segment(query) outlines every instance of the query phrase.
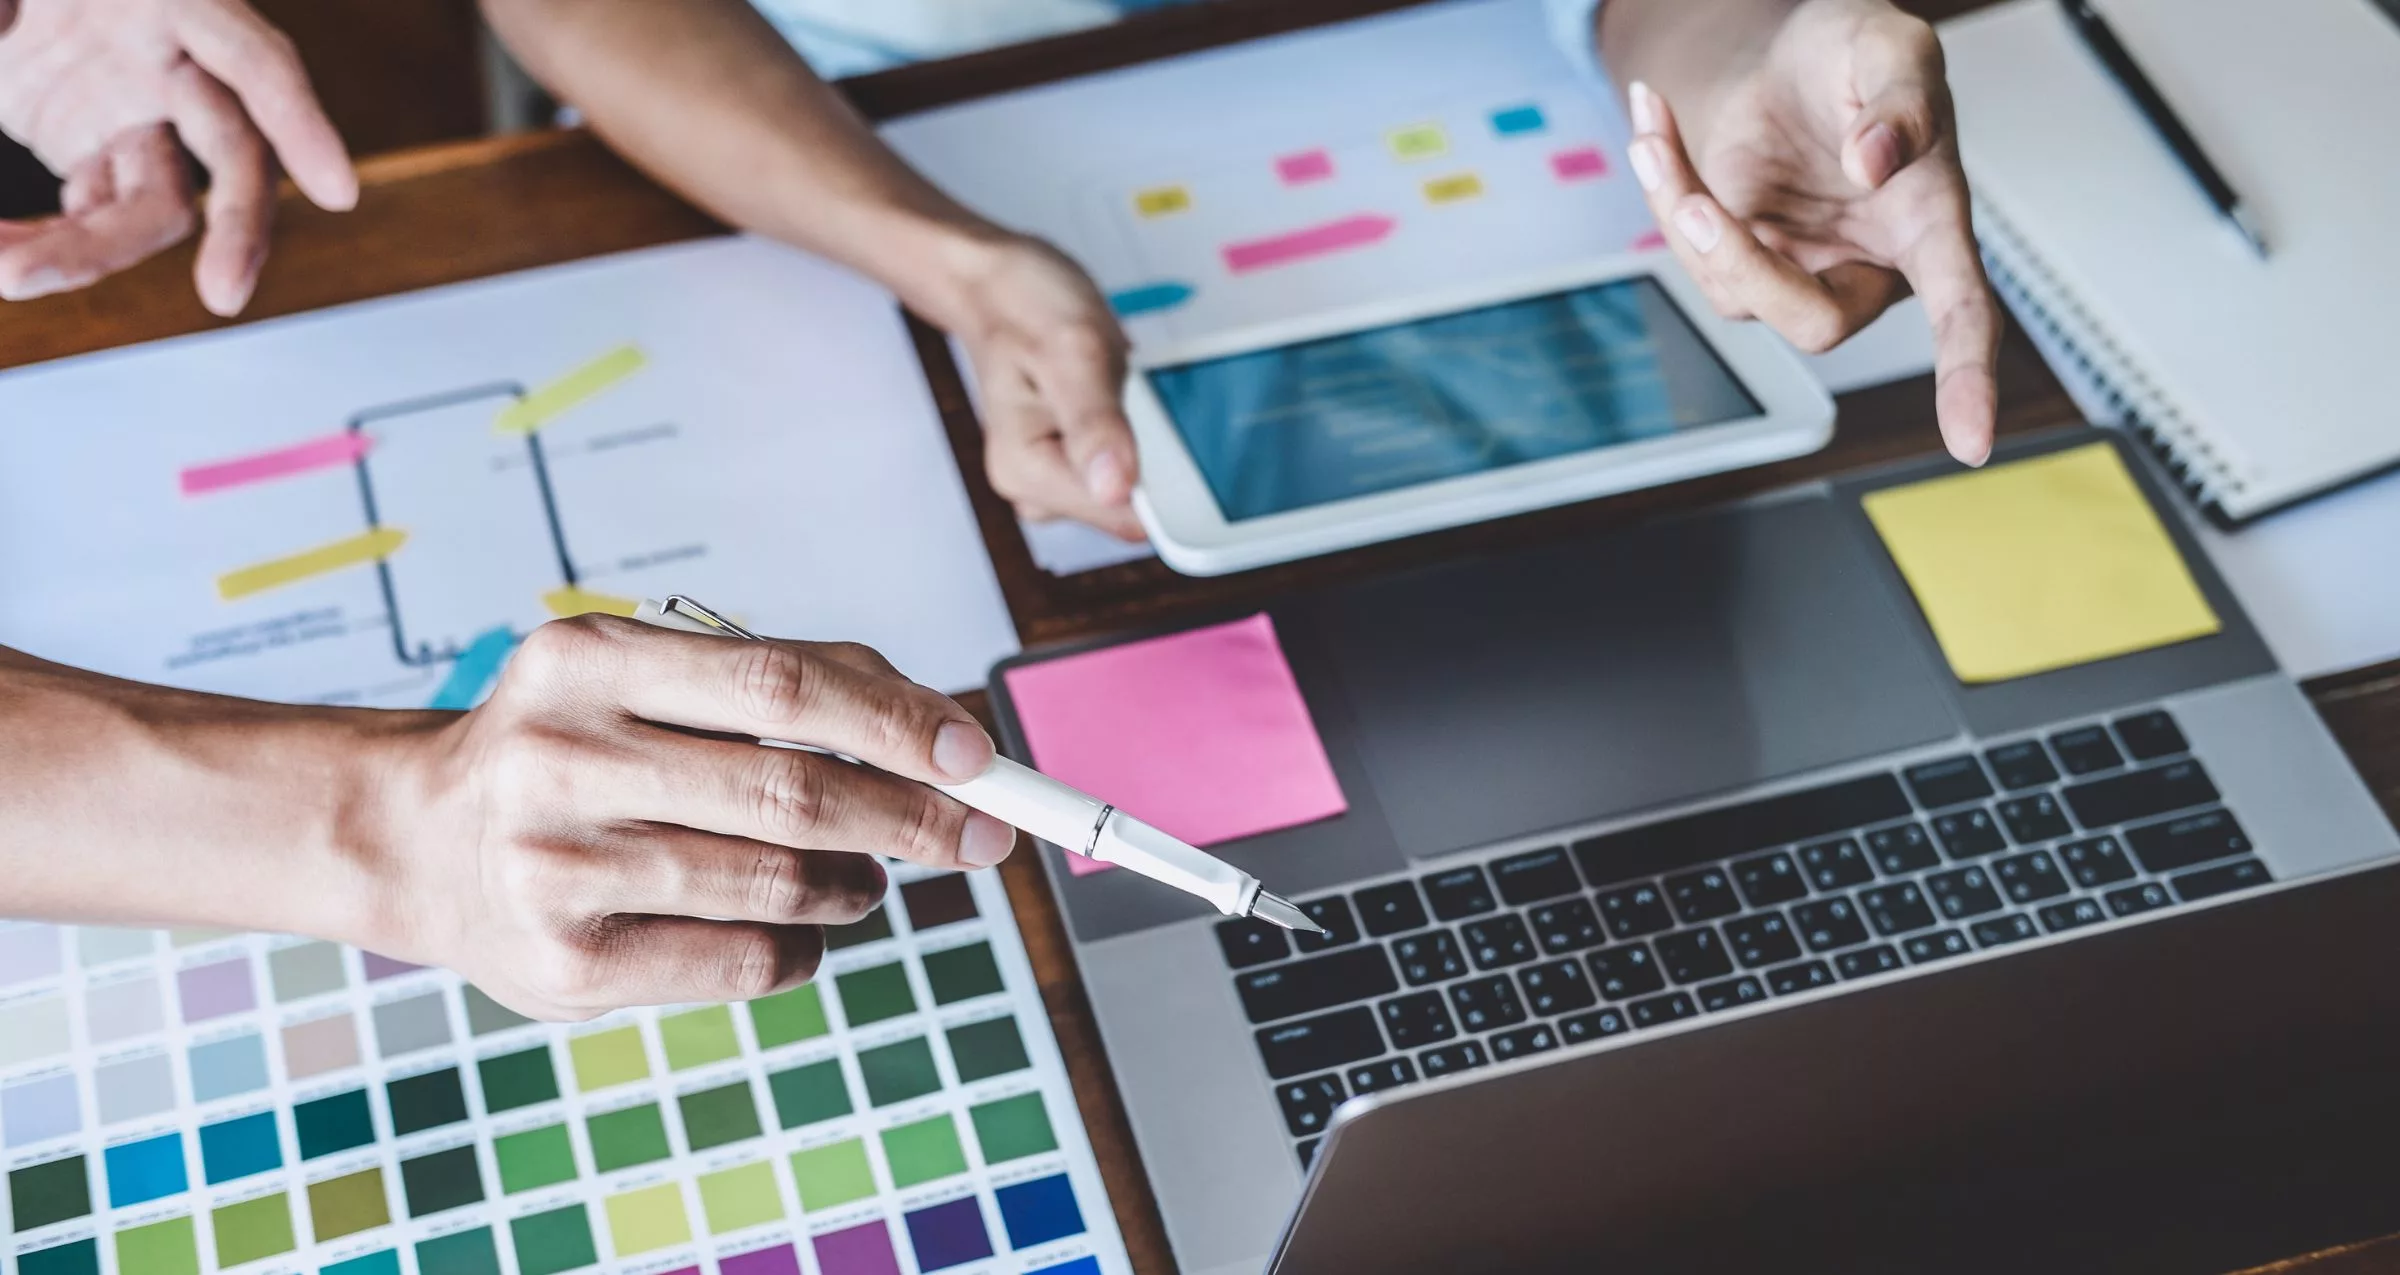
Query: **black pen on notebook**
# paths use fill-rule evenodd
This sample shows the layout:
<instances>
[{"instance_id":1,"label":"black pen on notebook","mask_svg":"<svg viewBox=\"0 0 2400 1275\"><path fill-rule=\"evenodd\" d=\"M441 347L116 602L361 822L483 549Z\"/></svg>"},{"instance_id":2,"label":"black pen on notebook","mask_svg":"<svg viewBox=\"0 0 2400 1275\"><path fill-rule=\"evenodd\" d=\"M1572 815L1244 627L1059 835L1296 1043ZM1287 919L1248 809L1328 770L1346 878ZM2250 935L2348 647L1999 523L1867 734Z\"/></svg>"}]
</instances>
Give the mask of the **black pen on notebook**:
<instances>
[{"instance_id":1,"label":"black pen on notebook","mask_svg":"<svg viewBox=\"0 0 2400 1275\"><path fill-rule=\"evenodd\" d=\"M2214 206L2262 259L2268 255L2266 240L2242 200L2089 0L2060 0L2068 22L2141 113Z\"/></svg>"},{"instance_id":2,"label":"black pen on notebook","mask_svg":"<svg viewBox=\"0 0 2400 1275\"><path fill-rule=\"evenodd\" d=\"M1069 850L1119 866L1205 900L1228 916L1257 918L1287 930L1324 934L1325 930L1292 902L1264 889L1259 879L1060 781L998 755L985 773L957 785L930 785L969 806ZM660 627L758 641L759 636L689 598L677 595L641 603L634 618ZM807 745L761 740L768 745L823 751Z\"/></svg>"}]
</instances>

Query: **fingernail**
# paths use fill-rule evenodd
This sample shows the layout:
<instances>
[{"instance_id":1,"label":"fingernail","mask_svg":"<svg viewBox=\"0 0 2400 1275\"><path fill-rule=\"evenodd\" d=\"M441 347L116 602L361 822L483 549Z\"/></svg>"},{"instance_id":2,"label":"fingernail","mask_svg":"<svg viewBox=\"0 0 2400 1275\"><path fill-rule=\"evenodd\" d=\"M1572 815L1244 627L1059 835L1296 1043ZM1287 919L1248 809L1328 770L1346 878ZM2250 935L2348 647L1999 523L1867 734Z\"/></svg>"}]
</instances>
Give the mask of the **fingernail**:
<instances>
[{"instance_id":1,"label":"fingernail","mask_svg":"<svg viewBox=\"0 0 2400 1275\"><path fill-rule=\"evenodd\" d=\"M976 867L988 867L1003 861L1013 849L1017 830L1000 820L979 812L971 812L961 838L959 853L962 861Z\"/></svg>"},{"instance_id":2,"label":"fingernail","mask_svg":"<svg viewBox=\"0 0 2400 1275\"><path fill-rule=\"evenodd\" d=\"M1721 239L1721 229L1713 211L1704 204L1688 204L1676 211L1674 218L1678 230L1686 241L1697 251L1704 254L1712 252Z\"/></svg>"},{"instance_id":3,"label":"fingernail","mask_svg":"<svg viewBox=\"0 0 2400 1275\"><path fill-rule=\"evenodd\" d=\"M1658 153L1658 143L1649 137L1635 139L1629 151L1629 158L1640 186L1646 191L1655 191L1663 179L1662 163Z\"/></svg>"},{"instance_id":4,"label":"fingernail","mask_svg":"<svg viewBox=\"0 0 2400 1275\"><path fill-rule=\"evenodd\" d=\"M1645 82L1635 81L1629 87L1629 99L1633 126L1636 133L1645 134L1658 131L1658 113L1655 95Z\"/></svg>"},{"instance_id":5,"label":"fingernail","mask_svg":"<svg viewBox=\"0 0 2400 1275\"><path fill-rule=\"evenodd\" d=\"M942 774L962 781L979 775L989 767L994 755L993 743L980 727L970 722L950 721L938 729L932 760Z\"/></svg>"},{"instance_id":6,"label":"fingernail","mask_svg":"<svg viewBox=\"0 0 2400 1275\"><path fill-rule=\"evenodd\" d=\"M1094 497L1108 503L1114 503L1122 499L1125 493L1125 470L1122 460L1112 451L1103 451L1088 463L1086 476L1087 488Z\"/></svg>"},{"instance_id":7,"label":"fingernail","mask_svg":"<svg viewBox=\"0 0 2400 1275\"><path fill-rule=\"evenodd\" d=\"M26 301L64 290L69 286L66 276L60 271L51 267L39 267L28 272L14 283L0 288L0 299L11 301Z\"/></svg>"}]
</instances>

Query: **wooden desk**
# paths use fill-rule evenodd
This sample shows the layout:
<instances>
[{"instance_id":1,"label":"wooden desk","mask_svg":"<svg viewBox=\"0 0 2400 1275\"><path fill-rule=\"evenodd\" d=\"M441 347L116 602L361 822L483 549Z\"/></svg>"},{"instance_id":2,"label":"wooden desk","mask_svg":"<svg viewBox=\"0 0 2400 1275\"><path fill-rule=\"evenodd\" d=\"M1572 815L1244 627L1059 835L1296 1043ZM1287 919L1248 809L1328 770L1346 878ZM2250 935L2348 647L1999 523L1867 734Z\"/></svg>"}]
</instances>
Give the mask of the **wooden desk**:
<instances>
[{"instance_id":1,"label":"wooden desk","mask_svg":"<svg viewBox=\"0 0 2400 1275\"><path fill-rule=\"evenodd\" d=\"M285 194L276 247L249 317L262 318L583 257L716 233L722 228L618 162L584 133L526 135L401 153L365 165L360 208L341 217L322 213ZM1028 645L1202 614L1319 582L1630 521L1935 449L1929 377L1844 396L1838 439L1825 451L1799 460L1219 580L1187 580L1150 561L1057 580L1035 567L1007 509L981 481L980 434L940 339L920 326L919 342L1017 627ZM1221 5L1158 12L1120 28L874 77L853 85L853 95L870 114L885 115L1319 21L1400 6L1392 0L1227 0ZM1174 1269L1066 942L1036 856L1019 854L1003 871L1137 1269L1152 1274ZM192 297L189 246L85 292L0 308L0 368L221 326ZM2400 662L2310 683L2307 690L2386 806L2400 818ZM2016 432L2076 421L2076 410L2021 335L2011 331L2002 359L2002 430ZM2400 1269L2400 1238L2277 1267L2317 1275ZM1919 4L1947 12L1970 3Z\"/></svg>"}]
</instances>

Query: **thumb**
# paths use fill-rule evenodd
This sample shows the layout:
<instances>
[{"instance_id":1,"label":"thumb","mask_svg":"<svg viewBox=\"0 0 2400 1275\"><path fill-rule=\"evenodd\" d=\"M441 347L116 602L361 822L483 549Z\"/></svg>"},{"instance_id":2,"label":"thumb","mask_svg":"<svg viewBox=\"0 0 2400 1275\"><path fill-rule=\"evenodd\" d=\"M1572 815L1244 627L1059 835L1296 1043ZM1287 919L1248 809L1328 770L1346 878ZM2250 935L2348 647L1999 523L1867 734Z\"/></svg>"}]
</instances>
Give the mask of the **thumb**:
<instances>
[{"instance_id":1,"label":"thumb","mask_svg":"<svg viewBox=\"0 0 2400 1275\"><path fill-rule=\"evenodd\" d=\"M1931 26L1920 19L1895 12L1862 25L1853 48L1854 88L1861 105L1842 148L1843 172L1862 189L1875 190L1908 165L1934 148L1948 130L1949 109L1942 50Z\"/></svg>"}]
</instances>

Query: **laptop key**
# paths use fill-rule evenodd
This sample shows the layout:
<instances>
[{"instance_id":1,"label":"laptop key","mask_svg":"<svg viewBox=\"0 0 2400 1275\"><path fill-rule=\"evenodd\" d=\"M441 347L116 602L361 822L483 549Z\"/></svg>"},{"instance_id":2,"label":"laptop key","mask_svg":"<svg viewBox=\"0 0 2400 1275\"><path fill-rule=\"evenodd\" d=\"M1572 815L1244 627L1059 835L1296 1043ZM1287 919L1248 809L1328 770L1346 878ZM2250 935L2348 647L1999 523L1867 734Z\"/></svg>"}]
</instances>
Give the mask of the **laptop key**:
<instances>
[{"instance_id":1,"label":"laptop key","mask_svg":"<svg viewBox=\"0 0 2400 1275\"><path fill-rule=\"evenodd\" d=\"M1451 1045L1425 1051L1417 1056L1418 1066L1427 1080L1486 1065L1488 1060L1482 1045L1478 1041L1468 1040Z\"/></svg>"},{"instance_id":2,"label":"laptop key","mask_svg":"<svg viewBox=\"0 0 2400 1275\"><path fill-rule=\"evenodd\" d=\"M2124 829L2123 837L2144 869L2152 873L2164 873L2219 859L2250 854L2254 848L2230 812L2220 808Z\"/></svg>"},{"instance_id":3,"label":"laptop key","mask_svg":"<svg viewBox=\"0 0 2400 1275\"><path fill-rule=\"evenodd\" d=\"M1674 924L1663 895L1655 884L1643 883L1603 892L1596 897L1598 908L1612 935L1621 940L1670 929Z\"/></svg>"},{"instance_id":4,"label":"laptop key","mask_svg":"<svg viewBox=\"0 0 2400 1275\"><path fill-rule=\"evenodd\" d=\"M2165 885L2155 882L2143 882L2107 893L2104 898L2111 911L2118 917L2126 917L2169 906L2175 901Z\"/></svg>"},{"instance_id":5,"label":"laptop key","mask_svg":"<svg viewBox=\"0 0 2400 1275\"><path fill-rule=\"evenodd\" d=\"M1372 1011L1362 1005L1258 1030L1253 1033L1270 1077L1279 1080L1307 1073L1337 1068L1380 1055L1386 1051Z\"/></svg>"},{"instance_id":6,"label":"laptop key","mask_svg":"<svg viewBox=\"0 0 2400 1275\"><path fill-rule=\"evenodd\" d=\"M1801 847L1798 853L1801 864L1811 884L1820 891L1840 890L1874 879L1874 870L1856 838L1844 838Z\"/></svg>"},{"instance_id":7,"label":"laptop key","mask_svg":"<svg viewBox=\"0 0 2400 1275\"><path fill-rule=\"evenodd\" d=\"M1766 999L1766 990L1756 977L1746 975L1699 987L1695 994L1701 1008L1708 1012L1717 1012Z\"/></svg>"},{"instance_id":8,"label":"laptop key","mask_svg":"<svg viewBox=\"0 0 2400 1275\"><path fill-rule=\"evenodd\" d=\"M2062 844L2056 851L2067 872L2084 888L2092 888L2132 878L2136 870L2124 853L2116 836L2104 835Z\"/></svg>"},{"instance_id":9,"label":"laptop key","mask_svg":"<svg viewBox=\"0 0 2400 1275\"><path fill-rule=\"evenodd\" d=\"M1972 945L1962 931L1952 929L1926 934L1914 935L1903 941L1902 948L1911 964L1922 964L1963 955L1973 950Z\"/></svg>"},{"instance_id":10,"label":"laptop key","mask_svg":"<svg viewBox=\"0 0 2400 1275\"><path fill-rule=\"evenodd\" d=\"M1920 808L1931 811L1991 796L1995 791L1974 755L1961 755L1909 768L1904 771L1904 777Z\"/></svg>"},{"instance_id":11,"label":"laptop key","mask_svg":"<svg viewBox=\"0 0 2400 1275\"><path fill-rule=\"evenodd\" d=\"M1802 897L1807 893L1807 885L1788 853L1777 852L1737 862L1733 866L1734 877L1745 900L1754 908L1770 907Z\"/></svg>"},{"instance_id":12,"label":"laptop key","mask_svg":"<svg viewBox=\"0 0 2400 1275\"><path fill-rule=\"evenodd\" d=\"M1481 867L1469 866L1443 872L1424 879L1422 886L1435 918L1442 921L1451 921L1493 910L1498 906Z\"/></svg>"},{"instance_id":13,"label":"laptop key","mask_svg":"<svg viewBox=\"0 0 2400 1275\"><path fill-rule=\"evenodd\" d=\"M1510 905L1519 906L1580 891L1582 884L1565 848L1557 847L1493 861L1489 866L1502 900Z\"/></svg>"},{"instance_id":14,"label":"laptop key","mask_svg":"<svg viewBox=\"0 0 2400 1275\"><path fill-rule=\"evenodd\" d=\"M1457 1034L1446 1000L1439 991L1423 991L1381 1001L1377 1008L1385 1032L1396 1048L1412 1049L1450 1040Z\"/></svg>"},{"instance_id":15,"label":"laptop key","mask_svg":"<svg viewBox=\"0 0 2400 1275\"><path fill-rule=\"evenodd\" d=\"M2190 751L2188 742L2173 718L2165 710L2153 710L2117 719L2113 724L2115 732L2128 754L2137 761L2149 761Z\"/></svg>"},{"instance_id":16,"label":"laptop key","mask_svg":"<svg viewBox=\"0 0 2400 1275\"><path fill-rule=\"evenodd\" d=\"M1520 918L1512 913L1465 923L1458 931L1477 970L1491 970L1534 960L1538 953L1533 939Z\"/></svg>"},{"instance_id":17,"label":"laptop key","mask_svg":"<svg viewBox=\"0 0 2400 1275\"><path fill-rule=\"evenodd\" d=\"M2039 740L2025 740L1992 748L1985 753L1985 761L2004 790L2015 791L2051 783L2059 779L2059 774Z\"/></svg>"},{"instance_id":18,"label":"laptop key","mask_svg":"<svg viewBox=\"0 0 2400 1275\"><path fill-rule=\"evenodd\" d=\"M1486 1039L1493 1060L1501 1062L1557 1048L1559 1038L1549 1024L1535 1024L1510 1031L1498 1032Z\"/></svg>"},{"instance_id":19,"label":"laptop key","mask_svg":"<svg viewBox=\"0 0 2400 1275\"><path fill-rule=\"evenodd\" d=\"M1698 1010L1689 996L1681 991L1634 1002L1628 1008L1629 1016L1636 1026L1648 1028L1678 1021L1695 1016Z\"/></svg>"},{"instance_id":20,"label":"laptop key","mask_svg":"<svg viewBox=\"0 0 2400 1275\"><path fill-rule=\"evenodd\" d=\"M1742 905L1734 891L1731 879L1722 868L1711 867L1666 878L1663 884L1676 915L1685 924L1695 924L1740 912Z\"/></svg>"},{"instance_id":21,"label":"laptop key","mask_svg":"<svg viewBox=\"0 0 2400 1275\"><path fill-rule=\"evenodd\" d=\"M1451 985L1447 990L1462 1028L1469 1033L1479 1033L1523 1022L1527 1015L1512 980L1505 974L1475 979Z\"/></svg>"},{"instance_id":22,"label":"laptop key","mask_svg":"<svg viewBox=\"0 0 2400 1275\"><path fill-rule=\"evenodd\" d=\"M1792 920L1802 939L1812 953L1821 953L1866 942L1870 936L1855 907L1847 898L1837 898L1797 904L1791 911Z\"/></svg>"},{"instance_id":23,"label":"laptop key","mask_svg":"<svg viewBox=\"0 0 2400 1275\"><path fill-rule=\"evenodd\" d=\"M1352 1067L1344 1074L1352 1094L1363 1095L1415 1082L1419 1078L1415 1066L1407 1056L1398 1056Z\"/></svg>"},{"instance_id":24,"label":"laptop key","mask_svg":"<svg viewBox=\"0 0 2400 1275\"><path fill-rule=\"evenodd\" d=\"M1280 959L1290 954L1290 945L1282 929L1267 922L1251 918L1239 918L1218 923L1214 929L1228 965L1236 971Z\"/></svg>"},{"instance_id":25,"label":"laptop key","mask_svg":"<svg viewBox=\"0 0 2400 1275\"><path fill-rule=\"evenodd\" d=\"M2190 902L2270 882L2272 878L2262 861L2252 858L2185 874L2173 879L2174 890L2183 901Z\"/></svg>"},{"instance_id":26,"label":"laptop key","mask_svg":"<svg viewBox=\"0 0 2400 1275\"><path fill-rule=\"evenodd\" d=\"M1373 937L1383 937L1423 927L1430 922L1413 882L1405 880L1358 891L1352 898L1366 935Z\"/></svg>"},{"instance_id":27,"label":"laptop key","mask_svg":"<svg viewBox=\"0 0 2400 1275\"><path fill-rule=\"evenodd\" d=\"M1776 911L1742 916L1725 924L1722 930L1734 956L1743 968L1754 968L1795 959L1801 954L1798 941L1785 917Z\"/></svg>"},{"instance_id":28,"label":"laptop key","mask_svg":"<svg viewBox=\"0 0 2400 1275\"><path fill-rule=\"evenodd\" d=\"M2197 760L2186 759L2067 787L2063 791L2068 805L2083 828L2095 830L2216 803L2220 795Z\"/></svg>"},{"instance_id":29,"label":"laptop key","mask_svg":"<svg viewBox=\"0 0 2400 1275\"><path fill-rule=\"evenodd\" d=\"M1557 955L1597 946L1607 941L1607 936L1596 912L1588 900L1578 898L1536 906L1529 911L1528 918L1537 941L1546 954Z\"/></svg>"},{"instance_id":30,"label":"laptop key","mask_svg":"<svg viewBox=\"0 0 2400 1275\"><path fill-rule=\"evenodd\" d=\"M1321 1133L1335 1108L1349 1096L1340 1077L1333 1074L1277 1085L1276 1092L1289 1132L1295 1136L1307 1136Z\"/></svg>"},{"instance_id":31,"label":"laptop key","mask_svg":"<svg viewBox=\"0 0 2400 1275\"><path fill-rule=\"evenodd\" d=\"M1563 1042L1570 1045L1622 1033L1630 1027L1623 1012L1614 1008L1605 1008L1594 1011L1569 1016L1559 1021L1557 1026Z\"/></svg>"},{"instance_id":32,"label":"laptop key","mask_svg":"<svg viewBox=\"0 0 2400 1275\"><path fill-rule=\"evenodd\" d=\"M1855 979L1902 968L1903 962L1898 951L1891 944L1879 944L1868 948L1845 951L1835 957L1835 965L1844 979Z\"/></svg>"},{"instance_id":33,"label":"laptop key","mask_svg":"<svg viewBox=\"0 0 2400 1275\"><path fill-rule=\"evenodd\" d=\"M2006 848L2007 843L1988 810L1981 807L1939 815L1933 821L1934 832L1951 860L1961 861L1992 853Z\"/></svg>"},{"instance_id":34,"label":"laptop key","mask_svg":"<svg viewBox=\"0 0 2400 1275\"><path fill-rule=\"evenodd\" d=\"M1597 998L1580 963L1571 958L1530 967L1517 972L1517 976L1525 1002L1536 1017L1550 1017L1566 1012L1588 1008L1597 1003Z\"/></svg>"},{"instance_id":35,"label":"laptop key","mask_svg":"<svg viewBox=\"0 0 2400 1275\"><path fill-rule=\"evenodd\" d=\"M2044 927L2052 933L2056 933L2098 923L2108 918L2108 912L2097 899L2079 898L2043 906L2038 912Z\"/></svg>"},{"instance_id":36,"label":"laptop key","mask_svg":"<svg viewBox=\"0 0 2400 1275\"><path fill-rule=\"evenodd\" d=\"M1390 961L1380 947L1369 946L1332 953L1238 976L1235 984L1250 1022L1263 1023L1369 999L1399 990Z\"/></svg>"},{"instance_id":37,"label":"laptop key","mask_svg":"<svg viewBox=\"0 0 2400 1275\"><path fill-rule=\"evenodd\" d=\"M1315 1155L1322 1141L1322 1137L1311 1137L1296 1143L1296 1151L1300 1164L1304 1172L1312 1166Z\"/></svg>"},{"instance_id":38,"label":"laptop key","mask_svg":"<svg viewBox=\"0 0 2400 1275\"><path fill-rule=\"evenodd\" d=\"M1391 950L1398 963L1401 975L1409 986L1420 986L1461 976L1467 972L1465 961L1449 930L1436 930L1429 933L1409 935L1395 940Z\"/></svg>"},{"instance_id":39,"label":"laptop key","mask_svg":"<svg viewBox=\"0 0 2400 1275\"><path fill-rule=\"evenodd\" d=\"M1867 832L1865 842L1869 854L1886 875L1903 875L1938 865L1940 859L1922 825L1913 823Z\"/></svg>"},{"instance_id":40,"label":"laptop key","mask_svg":"<svg viewBox=\"0 0 2400 1275\"><path fill-rule=\"evenodd\" d=\"M1683 984L1721 977L1732 972L1733 966L1725 946L1713 928L1702 927L1669 934L1654 940L1654 947L1663 970L1674 983Z\"/></svg>"},{"instance_id":41,"label":"laptop key","mask_svg":"<svg viewBox=\"0 0 2400 1275\"><path fill-rule=\"evenodd\" d=\"M1986 949L2037 937L2041 931L2030 916L2018 912L1988 919L1974 923L1972 930L1978 944Z\"/></svg>"},{"instance_id":42,"label":"laptop key","mask_svg":"<svg viewBox=\"0 0 2400 1275\"><path fill-rule=\"evenodd\" d=\"M2029 903L2066 893L2071 887L2048 851L2037 850L1996 860L1991 866L1991 876L2011 900L2018 903Z\"/></svg>"},{"instance_id":43,"label":"laptop key","mask_svg":"<svg viewBox=\"0 0 2400 1275\"><path fill-rule=\"evenodd\" d=\"M1812 960L1770 971L1767 977L1768 987L1777 995L1790 995L1820 987L1831 985L1835 981L1831 969L1822 961Z\"/></svg>"},{"instance_id":44,"label":"laptop key","mask_svg":"<svg viewBox=\"0 0 2400 1275\"><path fill-rule=\"evenodd\" d=\"M1957 920L1997 910L2002 906L2002 901L1984 871L1977 866L1929 875L1924 883L1936 906L1945 918Z\"/></svg>"},{"instance_id":45,"label":"laptop key","mask_svg":"<svg viewBox=\"0 0 2400 1275\"><path fill-rule=\"evenodd\" d=\"M1360 939L1360 930L1347 899L1337 895L1299 903L1300 909L1327 932L1322 935L1295 932L1292 937L1295 948L1302 953L1315 953L1356 942Z\"/></svg>"},{"instance_id":46,"label":"laptop key","mask_svg":"<svg viewBox=\"0 0 2400 1275\"><path fill-rule=\"evenodd\" d=\"M2123 759L2106 730L2099 726L2090 726L2053 734L2048 742L2068 774L2080 776L2114 768L2123 764Z\"/></svg>"},{"instance_id":47,"label":"laptop key","mask_svg":"<svg viewBox=\"0 0 2400 1275\"><path fill-rule=\"evenodd\" d=\"M1661 991L1665 985L1664 976L1652 954L1643 943L1633 943L1586 955L1585 961L1595 987L1610 1002Z\"/></svg>"},{"instance_id":48,"label":"laptop key","mask_svg":"<svg viewBox=\"0 0 2400 1275\"><path fill-rule=\"evenodd\" d=\"M2001 801L1996 809L2012 840L2020 845L2031 845L2070 835L2074 830L2054 798L2048 792Z\"/></svg>"},{"instance_id":49,"label":"laptop key","mask_svg":"<svg viewBox=\"0 0 2400 1275\"><path fill-rule=\"evenodd\" d=\"M1878 935L1890 937L1933 926L1936 920L1932 907L1917 884L1909 881L1863 891L1858 897L1863 911Z\"/></svg>"}]
</instances>

